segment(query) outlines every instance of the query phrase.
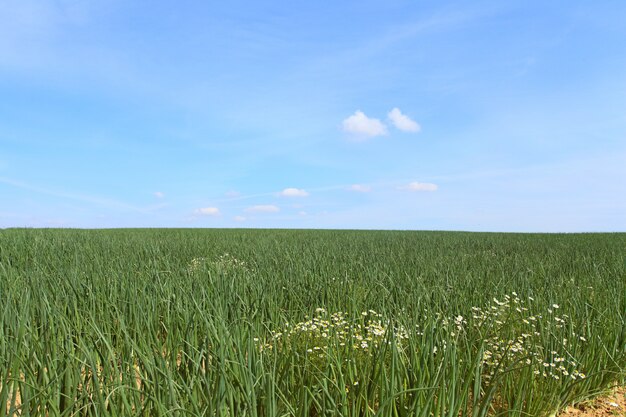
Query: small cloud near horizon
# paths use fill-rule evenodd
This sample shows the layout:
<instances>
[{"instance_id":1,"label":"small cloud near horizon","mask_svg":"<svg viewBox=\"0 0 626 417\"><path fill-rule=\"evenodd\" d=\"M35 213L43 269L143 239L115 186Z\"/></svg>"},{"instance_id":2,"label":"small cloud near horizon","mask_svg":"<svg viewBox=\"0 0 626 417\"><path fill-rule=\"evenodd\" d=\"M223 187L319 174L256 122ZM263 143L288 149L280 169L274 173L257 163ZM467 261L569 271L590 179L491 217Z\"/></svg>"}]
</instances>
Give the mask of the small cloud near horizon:
<instances>
[{"instance_id":1,"label":"small cloud near horizon","mask_svg":"<svg viewBox=\"0 0 626 417\"><path fill-rule=\"evenodd\" d=\"M371 191L372 190L371 186L367 185L359 184L352 184L348 189L348 190L357 192L366 193Z\"/></svg>"},{"instance_id":2,"label":"small cloud near horizon","mask_svg":"<svg viewBox=\"0 0 626 417\"><path fill-rule=\"evenodd\" d=\"M280 196L287 197L305 197L309 196L309 193L303 189L291 188L287 188L285 189L279 193Z\"/></svg>"},{"instance_id":3,"label":"small cloud near horizon","mask_svg":"<svg viewBox=\"0 0 626 417\"><path fill-rule=\"evenodd\" d=\"M249 207L244 211L248 212L267 213L274 213L280 211L280 208L274 205L256 205L254 206Z\"/></svg>"},{"instance_id":4,"label":"small cloud near horizon","mask_svg":"<svg viewBox=\"0 0 626 417\"><path fill-rule=\"evenodd\" d=\"M242 222L246 221L246 217L242 216L235 216L234 215L233 220L237 222Z\"/></svg>"},{"instance_id":5,"label":"small cloud near horizon","mask_svg":"<svg viewBox=\"0 0 626 417\"><path fill-rule=\"evenodd\" d=\"M387 135L387 126L378 119L368 117L361 111L357 111L353 114L342 121L342 130L349 133L359 136L373 137Z\"/></svg>"},{"instance_id":6,"label":"small cloud near horizon","mask_svg":"<svg viewBox=\"0 0 626 417\"><path fill-rule=\"evenodd\" d=\"M203 208L199 208L194 211L194 214L204 216L216 216L220 215L220 210L216 207L205 207Z\"/></svg>"},{"instance_id":7,"label":"small cloud near horizon","mask_svg":"<svg viewBox=\"0 0 626 417\"><path fill-rule=\"evenodd\" d=\"M157 198L161 199L165 197L165 194L163 192L159 191L155 192L152 194Z\"/></svg>"},{"instance_id":8,"label":"small cloud near horizon","mask_svg":"<svg viewBox=\"0 0 626 417\"><path fill-rule=\"evenodd\" d=\"M396 128L402 131L406 132L410 132L417 133L421 130L421 126L416 122L409 117L405 115L396 107L391 110L388 114L388 118Z\"/></svg>"},{"instance_id":9,"label":"small cloud near horizon","mask_svg":"<svg viewBox=\"0 0 626 417\"><path fill-rule=\"evenodd\" d=\"M439 188L436 184L430 183L412 182L408 184L400 187L397 187L402 190L415 191L415 192L420 191L428 191L430 192L435 191Z\"/></svg>"}]
</instances>

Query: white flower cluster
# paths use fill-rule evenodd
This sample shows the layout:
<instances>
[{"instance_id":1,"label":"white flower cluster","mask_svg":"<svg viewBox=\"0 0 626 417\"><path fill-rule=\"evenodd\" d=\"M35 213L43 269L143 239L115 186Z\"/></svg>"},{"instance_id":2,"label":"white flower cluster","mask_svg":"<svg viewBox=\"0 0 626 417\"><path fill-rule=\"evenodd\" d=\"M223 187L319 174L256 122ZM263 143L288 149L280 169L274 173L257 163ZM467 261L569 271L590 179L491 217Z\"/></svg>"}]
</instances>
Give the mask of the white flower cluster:
<instances>
[{"instance_id":1,"label":"white flower cluster","mask_svg":"<svg viewBox=\"0 0 626 417\"><path fill-rule=\"evenodd\" d=\"M330 349L357 351L362 354L371 355L373 350L384 343L391 343L389 339L393 337L398 341L405 340L409 336L402 326L391 326L389 321L383 321L381 314L373 310L364 311L358 317L350 317L344 312L337 312L330 314L323 308L316 308L314 317L302 322L292 325L285 323L284 328L273 333L270 341L260 344L260 350L289 348L294 347L309 355L313 354L321 358L326 356Z\"/></svg>"},{"instance_id":2,"label":"white flower cluster","mask_svg":"<svg viewBox=\"0 0 626 417\"><path fill-rule=\"evenodd\" d=\"M240 260L228 253L219 256L216 260L211 262L206 257L194 258L192 259L187 267L187 271L190 273L195 273L204 267L221 272L225 273L237 271L244 272L251 272L252 270L245 261Z\"/></svg>"},{"instance_id":3,"label":"white flower cluster","mask_svg":"<svg viewBox=\"0 0 626 417\"><path fill-rule=\"evenodd\" d=\"M547 310L549 315L532 314L527 306L533 300L530 296L528 301L520 299L515 292L511 296L505 295L503 300L493 299L493 304L484 309L472 307L473 326L484 335L483 365L487 371L485 377L488 379L494 376L495 372L516 368L522 369L527 366L533 368L533 374L537 376L557 380L568 378L572 380L583 379L587 376L578 369L578 361L569 354L573 343L585 342L586 338L566 328L568 317L565 313L559 316L552 314L561 307L557 304L552 304ZM549 341L558 338L560 352L544 345L546 333Z\"/></svg>"},{"instance_id":4,"label":"white flower cluster","mask_svg":"<svg viewBox=\"0 0 626 417\"><path fill-rule=\"evenodd\" d=\"M252 271L248 266L246 262L238 259L228 253L226 253L220 256L219 256L217 260L212 263L212 267L217 270L224 272L238 271L245 272L250 272Z\"/></svg>"},{"instance_id":5,"label":"white flower cluster","mask_svg":"<svg viewBox=\"0 0 626 417\"><path fill-rule=\"evenodd\" d=\"M189 273L193 273L199 270L202 266L203 265L207 263L206 258L202 257L198 258L193 258L187 266L187 270Z\"/></svg>"},{"instance_id":6,"label":"white flower cluster","mask_svg":"<svg viewBox=\"0 0 626 417\"><path fill-rule=\"evenodd\" d=\"M332 352L343 352L342 357L355 359L372 356L379 346L394 340L398 349L404 351L408 345L406 338L423 336L427 329L435 338L431 353L437 357L452 344L468 341L474 342L482 357L483 376L486 381L492 380L498 373L519 372L528 372L537 378L549 378L556 381L572 381L586 378L579 362L572 354L587 340L583 335L575 333L566 314L556 314L560 309L559 304L552 304L546 309L548 314L538 314L532 297L523 300L514 292L499 299L495 298L485 307L472 307L470 318L459 315L449 317L437 312L432 315L434 322L424 323L425 329L421 329L419 323L410 333L402 326L394 325L374 310L368 310L351 317L345 312L328 313L324 308L316 308L314 316L294 325L286 322L280 330L273 332L268 340L254 339L261 351L282 352L286 350L298 352L311 360L323 360Z\"/></svg>"}]
</instances>

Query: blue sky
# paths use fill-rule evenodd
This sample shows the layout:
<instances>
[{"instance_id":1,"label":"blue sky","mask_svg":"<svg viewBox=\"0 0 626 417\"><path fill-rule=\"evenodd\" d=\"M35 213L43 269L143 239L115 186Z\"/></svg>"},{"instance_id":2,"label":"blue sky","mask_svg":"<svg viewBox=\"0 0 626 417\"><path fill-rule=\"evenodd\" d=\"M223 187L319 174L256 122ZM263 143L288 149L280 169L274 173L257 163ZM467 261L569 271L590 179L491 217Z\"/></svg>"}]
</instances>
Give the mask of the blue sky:
<instances>
[{"instance_id":1,"label":"blue sky","mask_svg":"<svg viewBox=\"0 0 626 417\"><path fill-rule=\"evenodd\" d=\"M0 227L277 227L569 232L626 230L626 3L620 1L366 1L354 2L232 1L228 2L101 0L0 0Z\"/></svg>"}]
</instances>

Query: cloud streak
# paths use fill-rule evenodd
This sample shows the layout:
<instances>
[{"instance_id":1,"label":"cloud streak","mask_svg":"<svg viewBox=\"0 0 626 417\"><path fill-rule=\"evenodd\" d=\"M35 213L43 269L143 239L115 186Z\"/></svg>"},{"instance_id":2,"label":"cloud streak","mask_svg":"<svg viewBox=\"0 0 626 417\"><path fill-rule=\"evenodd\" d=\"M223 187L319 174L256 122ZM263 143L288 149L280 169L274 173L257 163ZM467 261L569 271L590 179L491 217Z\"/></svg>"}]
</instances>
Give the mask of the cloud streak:
<instances>
[{"instance_id":1,"label":"cloud streak","mask_svg":"<svg viewBox=\"0 0 626 417\"><path fill-rule=\"evenodd\" d=\"M399 189L404 190L415 192L422 192L420 191L432 192L436 191L439 187L435 184L431 183L412 182L408 184L403 186L398 187Z\"/></svg>"},{"instance_id":2,"label":"cloud streak","mask_svg":"<svg viewBox=\"0 0 626 417\"><path fill-rule=\"evenodd\" d=\"M249 207L244 211L248 212L253 213L272 213L279 212L280 208L274 205L256 205L254 206Z\"/></svg>"},{"instance_id":3,"label":"cloud streak","mask_svg":"<svg viewBox=\"0 0 626 417\"><path fill-rule=\"evenodd\" d=\"M47 195L59 198L63 198L92 204L104 207L137 212L142 213L147 213L151 210L135 206L116 200L97 196L78 194L53 190L31 185L24 182L19 181L4 177L0 177L0 183L24 190Z\"/></svg>"},{"instance_id":4,"label":"cloud streak","mask_svg":"<svg viewBox=\"0 0 626 417\"><path fill-rule=\"evenodd\" d=\"M309 193L303 189L291 188L287 188L285 189L279 193L280 196L287 197L305 197L309 196Z\"/></svg>"},{"instance_id":5,"label":"cloud streak","mask_svg":"<svg viewBox=\"0 0 626 417\"><path fill-rule=\"evenodd\" d=\"M356 192L364 193L371 192L372 188L371 186L362 184L352 184L348 189L348 190Z\"/></svg>"},{"instance_id":6,"label":"cloud streak","mask_svg":"<svg viewBox=\"0 0 626 417\"><path fill-rule=\"evenodd\" d=\"M197 215L204 216L211 216L215 217L220 215L220 210L216 207L206 207L202 208L198 208L193 212Z\"/></svg>"}]
</instances>

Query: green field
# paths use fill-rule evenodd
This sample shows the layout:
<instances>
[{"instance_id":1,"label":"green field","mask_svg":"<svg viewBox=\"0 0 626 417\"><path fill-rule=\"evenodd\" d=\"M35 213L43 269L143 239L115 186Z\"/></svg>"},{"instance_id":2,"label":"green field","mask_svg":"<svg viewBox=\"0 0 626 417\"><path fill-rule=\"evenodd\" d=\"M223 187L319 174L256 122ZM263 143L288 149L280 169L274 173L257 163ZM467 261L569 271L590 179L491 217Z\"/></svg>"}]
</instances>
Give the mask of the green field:
<instances>
[{"instance_id":1,"label":"green field","mask_svg":"<svg viewBox=\"0 0 626 417\"><path fill-rule=\"evenodd\" d=\"M570 403L588 399L615 383L623 384L626 374L626 234L578 234L568 235L429 232L256 230L50 230L8 229L0 232L0 415L99 416L451 416L547 416Z\"/></svg>"}]
</instances>

